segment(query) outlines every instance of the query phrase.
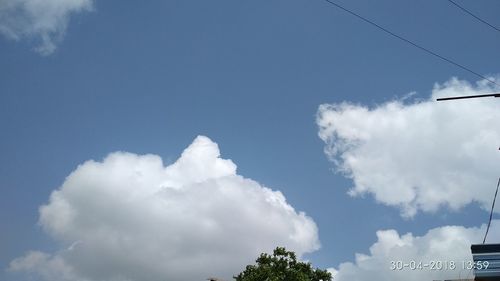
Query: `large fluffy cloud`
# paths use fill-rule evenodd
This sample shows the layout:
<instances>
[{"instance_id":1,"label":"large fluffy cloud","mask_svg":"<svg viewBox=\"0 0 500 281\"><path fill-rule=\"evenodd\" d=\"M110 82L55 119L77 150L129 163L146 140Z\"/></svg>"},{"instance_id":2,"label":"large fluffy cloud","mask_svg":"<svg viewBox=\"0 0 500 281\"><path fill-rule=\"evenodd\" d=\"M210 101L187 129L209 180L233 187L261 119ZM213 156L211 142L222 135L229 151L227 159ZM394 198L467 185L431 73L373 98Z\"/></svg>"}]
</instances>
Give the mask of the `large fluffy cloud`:
<instances>
[{"instance_id":1,"label":"large fluffy cloud","mask_svg":"<svg viewBox=\"0 0 500 281\"><path fill-rule=\"evenodd\" d=\"M419 210L433 212L443 205L456 210L472 202L477 202L485 209L490 207L495 184L498 177L498 166L500 158L497 148L500 142L500 99L491 98L435 102L436 97L481 94L500 90L481 81L474 85L454 78L442 85L436 84L429 99L407 103L403 100L395 100L372 107L348 103L324 104L319 107L317 118L320 138L326 143L325 152L334 163L337 170L353 180L354 186L350 191L350 195L373 194L377 201L401 208L403 215L412 217Z\"/></svg>"},{"instance_id":2,"label":"large fluffy cloud","mask_svg":"<svg viewBox=\"0 0 500 281\"><path fill-rule=\"evenodd\" d=\"M236 165L230 160L220 159L218 145L205 137L198 137L182 154L176 162L165 167L160 157L155 155L139 155L122 152L112 153L101 162L87 161L70 174L60 188L52 193L49 203L40 208L40 223L45 231L61 244L61 251L51 254L34 251L13 261L10 266L11 270L35 273L50 281L145 280L155 281L176 280L202 280L213 275L229 279L250 263L262 252L268 252L278 245L283 245L301 255L319 248L316 224L302 212L298 213L287 203L283 194L265 187L236 173Z\"/></svg>"},{"instance_id":3,"label":"large fluffy cloud","mask_svg":"<svg viewBox=\"0 0 500 281\"><path fill-rule=\"evenodd\" d=\"M51 54L56 49L57 43L63 38L71 14L83 11L88 11L92 9L92 0L2 0L0 3L0 33L10 39L17 40L24 38L33 39L38 42L35 50L43 55Z\"/></svg>"},{"instance_id":4,"label":"large fluffy cloud","mask_svg":"<svg viewBox=\"0 0 500 281\"><path fill-rule=\"evenodd\" d=\"M354 262L341 263L337 269L331 269L336 281L361 281L374 280L395 281L406 280L410 281L431 280L443 280L472 278L473 272L469 269L472 258L470 248L471 244L481 243L486 228L483 224L481 228L467 228L460 226L448 226L432 229L422 236L415 236L409 233L400 236L396 230L386 230L377 232L378 241L371 246L368 254L356 254ZM500 220L493 220L489 235L497 243L500 236ZM392 263L398 261L412 266L402 269L395 267ZM450 269L453 261L455 270ZM417 267L421 261L421 268ZM431 269L431 265L436 266Z\"/></svg>"}]
</instances>

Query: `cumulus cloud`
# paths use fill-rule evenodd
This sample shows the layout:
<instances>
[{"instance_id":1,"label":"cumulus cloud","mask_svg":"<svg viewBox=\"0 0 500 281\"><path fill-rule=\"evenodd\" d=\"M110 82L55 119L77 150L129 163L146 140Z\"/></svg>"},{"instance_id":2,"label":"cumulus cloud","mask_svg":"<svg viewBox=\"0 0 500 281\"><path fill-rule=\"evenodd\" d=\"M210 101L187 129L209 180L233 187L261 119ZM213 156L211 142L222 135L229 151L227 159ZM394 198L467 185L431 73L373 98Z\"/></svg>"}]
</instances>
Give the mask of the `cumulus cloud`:
<instances>
[{"instance_id":1,"label":"cumulus cloud","mask_svg":"<svg viewBox=\"0 0 500 281\"><path fill-rule=\"evenodd\" d=\"M0 33L9 39L18 40L25 38L35 40L38 44L34 49L42 55L48 55L54 52L58 43L61 41L65 33L71 14L78 13L84 11L91 11L93 2L91 0L2 0L0 3Z\"/></svg>"},{"instance_id":2,"label":"cumulus cloud","mask_svg":"<svg viewBox=\"0 0 500 281\"><path fill-rule=\"evenodd\" d=\"M500 143L500 99L489 98L470 100L460 100L445 102L434 102L437 97L482 94L500 91L500 88L493 88L483 80L473 85L465 81L452 79L441 85L436 83L428 100L409 102L402 100L394 100L372 107L349 103L321 104L317 114L317 122L320 138L326 143L325 152L333 162L337 171L352 179L354 184L349 193L354 196L368 193L373 195L377 201L387 205L400 207L403 215L409 217L414 216L418 211L433 212L443 205L456 211L469 203L476 202L486 209L490 207L498 172L499 154L496 149Z\"/></svg>"},{"instance_id":3,"label":"cumulus cloud","mask_svg":"<svg viewBox=\"0 0 500 281\"><path fill-rule=\"evenodd\" d=\"M39 223L48 234L61 244L61 251L51 254L34 251L11 262L9 269L38 275L50 281L143 280L202 280L213 275L228 279L242 270L262 252L268 252L278 245L285 246L301 255L319 248L317 228L313 220L289 205L280 191L274 191L236 173L236 166L232 161L221 158L217 144L206 137L197 137L176 162L165 167L160 157L155 155L139 155L123 152L112 153L101 162L87 161L70 174L60 188L53 192L47 205L41 206Z\"/></svg>"},{"instance_id":4,"label":"cumulus cloud","mask_svg":"<svg viewBox=\"0 0 500 281\"><path fill-rule=\"evenodd\" d=\"M395 281L406 280L410 281L431 280L443 280L472 278L473 272L469 270L472 257L470 249L471 244L481 243L486 228L483 224L481 228L467 228L460 226L448 226L432 229L422 236L415 236L409 233L400 236L396 230L377 231L377 241L369 248L369 254L356 254L354 262L341 263L338 268L329 270L334 276L334 281L357 281L376 280ZM494 220L490 230L489 237L500 238L500 220ZM411 268L399 269L391 263L400 261L404 264L411 264ZM451 270L453 261L455 268ZM421 261L421 268L417 268ZM436 266L431 269L431 265Z\"/></svg>"}]
</instances>

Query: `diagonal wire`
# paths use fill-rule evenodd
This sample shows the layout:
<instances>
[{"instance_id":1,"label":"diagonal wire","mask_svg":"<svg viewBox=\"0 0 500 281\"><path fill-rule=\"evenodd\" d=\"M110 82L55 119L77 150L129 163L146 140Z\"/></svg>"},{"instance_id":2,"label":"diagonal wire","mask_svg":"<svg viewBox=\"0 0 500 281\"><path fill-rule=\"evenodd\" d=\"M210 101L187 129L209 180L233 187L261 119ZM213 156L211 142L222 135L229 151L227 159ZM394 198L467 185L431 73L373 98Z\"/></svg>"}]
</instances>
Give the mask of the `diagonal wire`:
<instances>
[{"instance_id":1,"label":"diagonal wire","mask_svg":"<svg viewBox=\"0 0 500 281\"><path fill-rule=\"evenodd\" d=\"M491 210L487 227L485 235L483 241L483 243L484 245L488 234L492 219L492 217L494 209L496 199L498 192L498 191L500 184L500 177L497 184L495 195L494 196Z\"/></svg>"},{"instance_id":2,"label":"diagonal wire","mask_svg":"<svg viewBox=\"0 0 500 281\"><path fill-rule=\"evenodd\" d=\"M452 0L447 0L451 3L466 13L470 15L478 20L483 23L500 32L500 29L493 25L480 18L481 17L477 16L468 10Z\"/></svg>"},{"instance_id":3,"label":"diagonal wire","mask_svg":"<svg viewBox=\"0 0 500 281\"><path fill-rule=\"evenodd\" d=\"M344 7L337 3L332 0L323 0L326 2L354 16L374 26L388 34L413 46L438 58L458 67L483 79L495 85L500 86L500 84L497 84L494 80L490 79L479 73L450 59L449 59L434 52L397 34L370 20Z\"/></svg>"}]
</instances>

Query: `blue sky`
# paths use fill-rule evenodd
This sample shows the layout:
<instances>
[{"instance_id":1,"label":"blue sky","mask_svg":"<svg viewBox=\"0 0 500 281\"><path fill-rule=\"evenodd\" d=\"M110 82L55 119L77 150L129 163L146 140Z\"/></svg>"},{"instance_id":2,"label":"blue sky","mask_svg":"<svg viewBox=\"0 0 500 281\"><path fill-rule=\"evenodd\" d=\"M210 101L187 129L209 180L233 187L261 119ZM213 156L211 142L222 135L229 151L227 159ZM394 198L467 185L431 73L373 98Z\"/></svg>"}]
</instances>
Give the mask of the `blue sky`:
<instances>
[{"instance_id":1,"label":"blue sky","mask_svg":"<svg viewBox=\"0 0 500 281\"><path fill-rule=\"evenodd\" d=\"M34 249L49 252L57 251L59 245L37 225L39 206L47 203L50 195L78 165L90 159L100 161L113 151L161 155L165 164L172 164L197 135L205 135L218 144L223 158L232 160L238 167L238 174L283 193L290 205L311 217L317 225L322 248L304 256L319 268L337 267L340 263L354 261L354 253L365 253L377 240L376 231L395 228L400 234L411 232L417 236L425 235L430 229L447 225L479 227L489 214L477 204L466 204L456 212L444 207L434 212L420 212L410 219L401 218L400 209L377 202L370 193L353 198L346 193L354 185L352 179L334 171L334 165L324 153L325 143L318 137L317 112L319 104L348 102L373 108L414 91L413 99L428 99L435 83L444 83L454 77L474 84L479 78L393 38L323 1L280 0L276 1L103 1L95 0L92 11L71 12L67 28L51 54L42 54L32 50L40 44L38 34L22 35L17 40L5 35L0 40L0 122L2 130L0 168L0 222L2 229L0 240L0 268L7 268L12 260ZM498 76L500 34L464 13L446 1L385 1L339 1L344 5L388 28L484 75ZM500 3L492 0L459 2L496 26ZM10 280L11 273L1 272L1 280Z\"/></svg>"}]
</instances>

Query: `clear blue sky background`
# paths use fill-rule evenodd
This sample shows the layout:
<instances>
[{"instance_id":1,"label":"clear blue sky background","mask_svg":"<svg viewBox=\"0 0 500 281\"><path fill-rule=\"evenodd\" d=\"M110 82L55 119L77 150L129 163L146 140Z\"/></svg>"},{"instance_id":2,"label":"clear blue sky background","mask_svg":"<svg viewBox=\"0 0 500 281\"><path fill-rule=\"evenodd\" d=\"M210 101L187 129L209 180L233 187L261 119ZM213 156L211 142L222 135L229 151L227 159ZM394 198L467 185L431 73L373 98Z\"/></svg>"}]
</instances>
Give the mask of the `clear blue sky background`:
<instances>
[{"instance_id":1,"label":"clear blue sky background","mask_svg":"<svg viewBox=\"0 0 500 281\"><path fill-rule=\"evenodd\" d=\"M101 159L110 152L120 150L161 155L166 161L174 161L196 135L206 135L219 144L224 158L231 158L238 166L239 174L281 191L296 210L305 211L318 224L322 249L306 257L319 267L337 266L340 262L352 260L355 252L364 252L376 241L375 230L393 228L402 233L424 234L430 228L447 224L478 225L486 220L487 214L474 205L457 214L443 209L434 215L418 214L413 220L402 220L398 210L377 204L371 197L351 198L345 193L353 183L339 174L334 174L323 152L323 143L317 136L315 113L320 103L345 101L373 105L416 90L420 98L428 97L434 82L443 82L454 76L471 81L478 78L389 36L321 0L308 1L302 0L200 1L95 1L95 12L78 14L72 18L65 37L54 54L45 57L31 51L31 42L0 39L0 189L0 268L4 269L12 259L31 249L52 250L54 246L37 225L38 207L47 201L50 194L77 165L89 159ZM343 1L339 2L386 27L483 74L498 74L500 59L500 33L480 23L446 1L384 1ZM500 2L492 0L459 2L499 27Z\"/></svg>"}]
</instances>

